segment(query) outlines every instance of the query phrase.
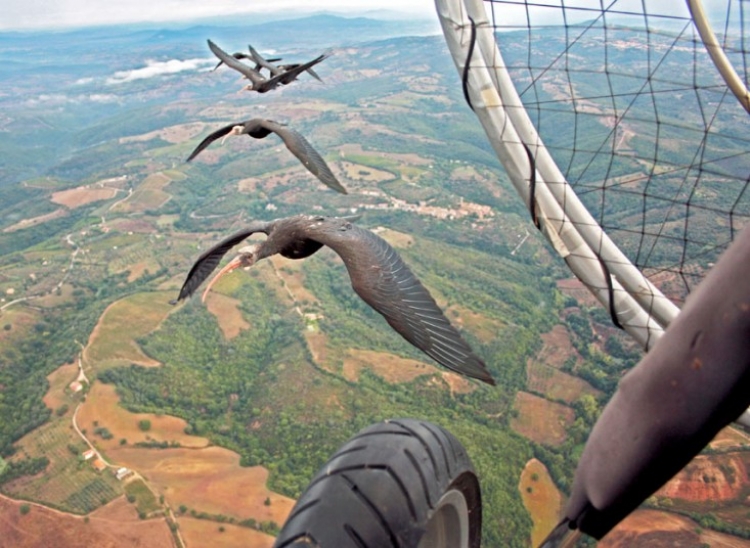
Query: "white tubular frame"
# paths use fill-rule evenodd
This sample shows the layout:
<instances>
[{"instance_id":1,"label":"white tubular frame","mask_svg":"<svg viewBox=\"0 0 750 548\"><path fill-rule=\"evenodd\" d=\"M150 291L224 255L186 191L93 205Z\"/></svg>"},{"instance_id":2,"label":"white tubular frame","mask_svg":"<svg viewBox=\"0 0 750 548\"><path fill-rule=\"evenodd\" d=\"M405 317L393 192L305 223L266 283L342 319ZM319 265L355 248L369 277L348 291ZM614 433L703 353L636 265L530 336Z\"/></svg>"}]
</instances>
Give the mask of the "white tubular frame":
<instances>
[{"instance_id":1,"label":"white tubular frame","mask_svg":"<svg viewBox=\"0 0 750 548\"><path fill-rule=\"evenodd\" d=\"M707 17L700 0L686 0L695 26L708 53L717 69L729 88L739 101L742 106L750 113L750 93L744 83L735 70L729 61L723 49L719 43L708 21Z\"/></svg>"},{"instance_id":2,"label":"white tubular frame","mask_svg":"<svg viewBox=\"0 0 750 548\"><path fill-rule=\"evenodd\" d=\"M467 87L472 106L512 183L524 201L529 204L531 192L531 170L536 168L533 206L542 231L573 272L609 311L613 311L617 322L648 351L679 311L678 307L662 294L614 244L580 201L542 142L516 91L495 40L493 27L488 19L482 0L434 0L447 44L460 75L464 75L464 65L469 57L472 18L475 26L476 38L467 73ZM531 152L535 162L530 164L525 148Z\"/></svg>"},{"instance_id":3,"label":"white tubular frame","mask_svg":"<svg viewBox=\"0 0 750 548\"><path fill-rule=\"evenodd\" d=\"M613 315L613 319L648 352L679 312L679 308L656 288L610 239L581 202L543 144L513 84L495 39L493 27L487 16L483 0L434 0L445 39L460 76L466 75L467 90L471 104L512 183L525 203L529 204L531 196L532 169L535 169L534 200L533 208L542 232L578 278ZM750 409L736 421L750 428ZM473 50L471 45L472 19L476 35ZM534 162L529 161L527 150L531 152Z\"/></svg>"}]
</instances>

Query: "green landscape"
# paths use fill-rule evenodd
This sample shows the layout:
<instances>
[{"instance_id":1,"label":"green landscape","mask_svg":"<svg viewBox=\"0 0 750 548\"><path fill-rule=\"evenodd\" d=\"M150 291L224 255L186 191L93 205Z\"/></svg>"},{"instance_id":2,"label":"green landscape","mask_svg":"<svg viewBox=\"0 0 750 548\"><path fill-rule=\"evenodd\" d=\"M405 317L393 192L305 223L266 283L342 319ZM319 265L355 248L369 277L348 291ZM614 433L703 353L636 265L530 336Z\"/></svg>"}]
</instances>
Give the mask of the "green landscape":
<instances>
[{"instance_id":1,"label":"green landscape","mask_svg":"<svg viewBox=\"0 0 750 548\"><path fill-rule=\"evenodd\" d=\"M60 56L52 62L38 57L37 33L0 34L0 59L10 70L0 77L0 510L14 517L0 531L15 546L44 546L11 530L72 530L92 544L106 538L116 546L202 546L270 546L296 499L326 460L357 431L379 420L400 417L424 418L450 430L465 446L482 482L483 546L526 547L551 526L548 504L566 496L586 437L622 374L639 361L642 351L610 322L609 315L577 287L564 263L536 231L463 97L458 75L441 36L428 35L416 24L319 16L315 21L299 21L285 34L271 24L174 30L90 29L49 35ZM328 248L303 261L269 260L221 279L203 303L198 297L172 306L185 276L198 254L248 223L299 214L341 216L360 213L358 225L376 231L394 246L493 374L495 388L457 377L401 339L351 288L344 263ZM666 514L695 545L719 538L729 546L750 546L750 435L730 427L683 473L694 489L660 491L644 505L656 528ZM243 84L229 69L213 71L207 37L235 49L255 40L298 60L331 53L319 68L323 84L307 77L264 96L238 91ZM324 187L272 136L264 140L240 138L214 144L189 165L184 160L201 139L220 126L256 117L289 123L319 150L350 194L340 195ZM138 78L114 75L170 59L203 59L196 70ZM46 86L51 73L58 83L54 93ZM538 486L544 498L529 497ZM719 497L710 489L726 484Z\"/></svg>"}]
</instances>

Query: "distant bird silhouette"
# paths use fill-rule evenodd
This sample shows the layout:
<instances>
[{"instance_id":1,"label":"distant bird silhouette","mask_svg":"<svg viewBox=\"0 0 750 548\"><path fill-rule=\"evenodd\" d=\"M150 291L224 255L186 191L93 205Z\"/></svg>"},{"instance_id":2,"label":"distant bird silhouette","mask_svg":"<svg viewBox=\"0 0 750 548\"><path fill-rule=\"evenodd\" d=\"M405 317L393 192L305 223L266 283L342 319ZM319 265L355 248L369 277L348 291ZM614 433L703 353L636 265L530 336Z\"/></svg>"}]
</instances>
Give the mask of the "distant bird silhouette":
<instances>
[{"instance_id":1,"label":"distant bird silhouette","mask_svg":"<svg viewBox=\"0 0 750 548\"><path fill-rule=\"evenodd\" d=\"M295 69L302 64L292 64L274 65L273 63L281 59L265 59L250 45L247 46L250 53L250 57L256 64L256 70L260 70L260 68L266 68L272 77L282 73ZM318 74L311 68L307 68L306 71L317 80L322 82L322 81Z\"/></svg>"},{"instance_id":2,"label":"distant bird silhouette","mask_svg":"<svg viewBox=\"0 0 750 548\"><path fill-rule=\"evenodd\" d=\"M324 246L328 246L340 256L348 271L354 291L371 307L385 317L390 326L410 343L444 366L456 372L495 385L494 381L480 358L475 355L456 329L450 323L429 293L395 251L387 242L370 231L358 227L351 222L359 217L330 218L301 215L270 221L255 221L247 228L230 236L202 254L191 268L175 302L190 297L215 269L224 255L232 248L255 233L262 232L268 236L264 241L240 248L239 255L222 268L203 293L203 299L211 287L222 275L240 267L250 267L262 259L278 254L291 259L302 259L308 257Z\"/></svg>"},{"instance_id":3,"label":"distant bird silhouette","mask_svg":"<svg viewBox=\"0 0 750 548\"><path fill-rule=\"evenodd\" d=\"M233 135L241 135L245 134L256 139L262 139L273 133L277 134L283 141L288 149L300 160L302 164L322 182L331 188L343 194L347 194L347 191L336 178L322 157L303 136L296 131L284 125L271 120L257 118L225 126L208 135L193 151L187 159L188 163L215 140Z\"/></svg>"},{"instance_id":4,"label":"distant bird silhouette","mask_svg":"<svg viewBox=\"0 0 750 548\"><path fill-rule=\"evenodd\" d=\"M292 69L283 72L269 78L264 77L260 72L247 65L225 52L210 40L208 40L208 45L211 50L223 63L244 75L252 83L243 88L250 91L255 91L259 93L265 93L274 89L281 85L289 84L296 79L298 75L326 58L326 55L322 55L311 61L299 65Z\"/></svg>"},{"instance_id":5,"label":"distant bird silhouette","mask_svg":"<svg viewBox=\"0 0 750 548\"><path fill-rule=\"evenodd\" d=\"M242 59L252 60L253 59L251 55L247 53L241 52L236 52L230 55L238 61ZM270 63L274 63L282 60L282 58L273 58L271 59L267 59L266 62ZM214 71L224 64L224 63L221 59L217 64L212 70ZM254 71L259 71L262 67L260 64L256 63L254 67ZM292 65L279 65L279 67L292 67Z\"/></svg>"}]
</instances>

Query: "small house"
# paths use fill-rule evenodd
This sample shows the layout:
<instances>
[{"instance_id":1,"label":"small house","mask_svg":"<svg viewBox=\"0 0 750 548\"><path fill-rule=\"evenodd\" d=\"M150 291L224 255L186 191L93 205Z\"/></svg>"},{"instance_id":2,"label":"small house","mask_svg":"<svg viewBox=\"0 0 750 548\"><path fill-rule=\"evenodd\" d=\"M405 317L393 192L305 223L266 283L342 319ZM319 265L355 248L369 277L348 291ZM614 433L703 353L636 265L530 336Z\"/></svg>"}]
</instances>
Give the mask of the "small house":
<instances>
[{"instance_id":1,"label":"small house","mask_svg":"<svg viewBox=\"0 0 750 548\"><path fill-rule=\"evenodd\" d=\"M129 476L132 472L131 470L125 467L121 467L116 471L115 475L116 479L121 481L123 479Z\"/></svg>"}]
</instances>

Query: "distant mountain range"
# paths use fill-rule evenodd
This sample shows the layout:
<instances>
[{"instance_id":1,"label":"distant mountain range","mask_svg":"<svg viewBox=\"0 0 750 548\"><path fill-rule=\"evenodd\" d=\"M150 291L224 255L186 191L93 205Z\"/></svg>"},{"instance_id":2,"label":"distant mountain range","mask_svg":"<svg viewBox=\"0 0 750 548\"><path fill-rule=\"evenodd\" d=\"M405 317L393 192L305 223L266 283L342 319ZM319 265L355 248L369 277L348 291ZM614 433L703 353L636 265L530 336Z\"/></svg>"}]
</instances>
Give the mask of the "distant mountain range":
<instances>
[{"instance_id":1,"label":"distant mountain range","mask_svg":"<svg viewBox=\"0 0 750 548\"><path fill-rule=\"evenodd\" d=\"M0 32L0 60L5 61L7 55L28 52L37 49L40 41L48 45L75 48L90 42L138 46L195 43L199 43L207 37L227 41L238 41L244 46L249 41L259 48L279 46L279 36L286 42L290 32L294 32L299 47L325 47L340 46L396 36L436 34L439 30L437 19L429 14L417 19L397 19L389 12L385 13L377 12L384 18L360 17L346 17L330 14L317 14L299 18L260 21L255 15L245 15L234 17L230 23L212 18L210 23L201 23L186 27L166 24L156 28L152 25L122 25L79 29L63 31L24 31Z\"/></svg>"}]
</instances>

